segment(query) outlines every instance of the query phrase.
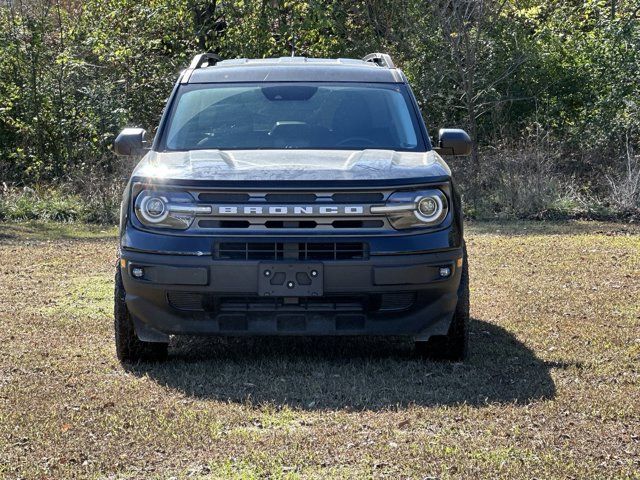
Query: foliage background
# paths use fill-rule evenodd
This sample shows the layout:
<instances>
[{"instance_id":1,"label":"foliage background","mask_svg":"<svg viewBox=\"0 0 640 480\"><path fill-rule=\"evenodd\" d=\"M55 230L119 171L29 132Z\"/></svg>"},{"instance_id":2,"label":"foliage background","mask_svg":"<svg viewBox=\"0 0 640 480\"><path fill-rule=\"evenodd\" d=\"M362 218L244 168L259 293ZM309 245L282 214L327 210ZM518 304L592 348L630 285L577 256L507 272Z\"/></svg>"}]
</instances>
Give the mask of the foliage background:
<instances>
[{"instance_id":1,"label":"foliage background","mask_svg":"<svg viewBox=\"0 0 640 480\"><path fill-rule=\"evenodd\" d=\"M247 0L223 1L179 0L65 0L0 1L0 217L76 219L111 222L117 210L120 186L133 165L111 153L111 142L123 126L142 126L153 133L166 99L179 72L196 52L215 51L225 58L288 56L294 43L297 55L315 57L360 57L373 51L388 51L410 79L432 135L446 125L466 128L477 143L471 158L450 160L464 192L468 216L544 217L557 216L637 216L640 205L640 63L640 0L523 0L355 0L351 1Z\"/></svg>"}]
</instances>

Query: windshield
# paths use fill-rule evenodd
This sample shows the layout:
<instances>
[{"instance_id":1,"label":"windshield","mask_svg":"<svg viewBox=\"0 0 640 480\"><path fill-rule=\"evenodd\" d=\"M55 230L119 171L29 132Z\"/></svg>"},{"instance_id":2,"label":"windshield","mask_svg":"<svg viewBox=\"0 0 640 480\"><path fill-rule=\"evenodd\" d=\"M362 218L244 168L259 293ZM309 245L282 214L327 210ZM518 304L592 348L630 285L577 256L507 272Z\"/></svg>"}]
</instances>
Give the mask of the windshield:
<instances>
[{"instance_id":1,"label":"windshield","mask_svg":"<svg viewBox=\"0 0 640 480\"><path fill-rule=\"evenodd\" d=\"M170 114L162 145L167 150L222 149L385 149L422 152L425 148L421 140L416 115L404 86L392 84L335 84L265 83L248 85L244 84L189 85L181 86Z\"/></svg>"}]
</instances>

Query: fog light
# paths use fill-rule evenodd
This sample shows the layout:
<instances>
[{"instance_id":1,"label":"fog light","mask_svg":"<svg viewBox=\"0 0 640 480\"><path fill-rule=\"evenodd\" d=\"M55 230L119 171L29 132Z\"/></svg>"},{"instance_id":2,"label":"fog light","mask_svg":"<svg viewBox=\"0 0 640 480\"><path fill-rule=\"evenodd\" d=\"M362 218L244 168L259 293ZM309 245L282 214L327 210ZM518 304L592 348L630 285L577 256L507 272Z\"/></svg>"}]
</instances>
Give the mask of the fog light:
<instances>
[{"instance_id":1,"label":"fog light","mask_svg":"<svg viewBox=\"0 0 640 480\"><path fill-rule=\"evenodd\" d=\"M449 277L451 273L451 269L448 267L442 267L439 269L439 273L440 277Z\"/></svg>"},{"instance_id":2,"label":"fog light","mask_svg":"<svg viewBox=\"0 0 640 480\"><path fill-rule=\"evenodd\" d=\"M134 267L131 269L131 273L134 278L136 278L140 279L140 278L144 277L144 269L141 267Z\"/></svg>"}]
</instances>

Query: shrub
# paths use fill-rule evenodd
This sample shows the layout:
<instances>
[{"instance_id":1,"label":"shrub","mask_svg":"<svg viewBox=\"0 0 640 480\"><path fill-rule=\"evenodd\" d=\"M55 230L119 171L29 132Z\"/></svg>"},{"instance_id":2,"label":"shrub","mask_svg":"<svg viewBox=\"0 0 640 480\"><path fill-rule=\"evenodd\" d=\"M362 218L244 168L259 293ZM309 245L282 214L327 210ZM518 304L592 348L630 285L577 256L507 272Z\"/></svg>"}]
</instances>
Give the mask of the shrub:
<instances>
[{"instance_id":1,"label":"shrub","mask_svg":"<svg viewBox=\"0 0 640 480\"><path fill-rule=\"evenodd\" d=\"M602 201L593 192L595 188L561 170L561 166L564 162L562 145L539 128L533 127L526 137L517 142L502 141L493 148L482 149L479 182L468 182L470 165L465 160L453 161L454 173L461 186L465 200L464 211L466 216L473 218L520 218L524 219L575 218L613 218L629 212L628 203ZM628 173L616 178L615 185L619 199L627 202L636 180L640 178ZM632 167L628 172L635 172Z\"/></svg>"},{"instance_id":2,"label":"shrub","mask_svg":"<svg viewBox=\"0 0 640 480\"><path fill-rule=\"evenodd\" d=\"M625 212L637 211L640 210L640 155L634 154L632 146L627 141L627 149L623 164L622 171L615 175L606 176L611 190L610 199L611 203L616 206L621 210Z\"/></svg>"},{"instance_id":3,"label":"shrub","mask_svg":"<svg viewBox=\"0 0 640 480\"><path fill-rule=\"evenodd\" d=\"M16 220L39 220L72 221L80 220L84 215L86 207L83 201L76 195L69 195L59 191L47 189L38 189L39 191L28 188L8 190L0 198L0 215L3 219Z\"/></svg>"},{"instance_id":4,"label":"shrub","mask_svg":"<svg viewBox=\"0 0 640 480\"><path fill-rule=\"evenodd\" d=\"M108 193L95 188L90 196L85 196L83 192L72 193L66 188L39 187L35 189L27 188L6 188L0 195L0 220L12 220L17 221L34 220L70 222L78 221L105 224L117 224L120 193L114 195L110 199Z\"/></svg>"}]
</instances>

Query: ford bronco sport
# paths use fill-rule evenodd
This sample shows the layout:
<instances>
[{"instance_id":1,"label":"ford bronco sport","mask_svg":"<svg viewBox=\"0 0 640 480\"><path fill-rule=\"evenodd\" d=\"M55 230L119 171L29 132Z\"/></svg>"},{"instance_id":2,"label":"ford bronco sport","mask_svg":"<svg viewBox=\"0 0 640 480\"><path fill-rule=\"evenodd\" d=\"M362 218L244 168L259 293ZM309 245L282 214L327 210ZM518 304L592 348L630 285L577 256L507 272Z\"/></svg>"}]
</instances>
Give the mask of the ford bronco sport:
<instances>
[{"instance_id":1,"label":"ford bronco sport","mask_svg":"<svg viewBox=\"0 0 640 480\"><path fill-rule=\"evenodd\" d=\"M464 130L441 129L436 148L432 145L407 79L386 54L375 53L361 60L297 58L222 60L214 54L197 55L175 84L151 146L146 147L144 129L126 128L114 142L117 155L145 155L135 169L123 195L115 289L115 341L118 358L125 363L166 358L170 335L388 335L413 337L418 352L432 358L463 360L468 344L469 285L460 200L449 169L439 154L467 155L471 142Z\"/></svg>"}]
</instances>

